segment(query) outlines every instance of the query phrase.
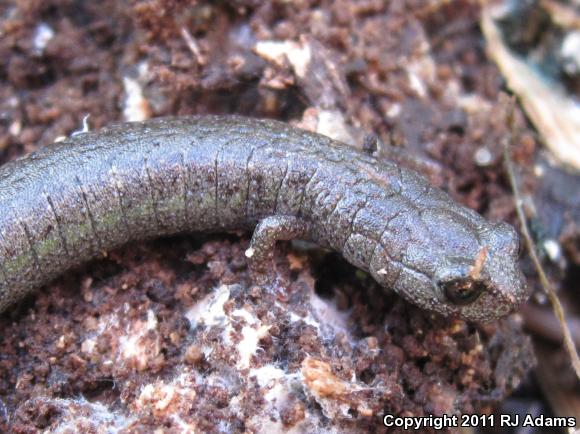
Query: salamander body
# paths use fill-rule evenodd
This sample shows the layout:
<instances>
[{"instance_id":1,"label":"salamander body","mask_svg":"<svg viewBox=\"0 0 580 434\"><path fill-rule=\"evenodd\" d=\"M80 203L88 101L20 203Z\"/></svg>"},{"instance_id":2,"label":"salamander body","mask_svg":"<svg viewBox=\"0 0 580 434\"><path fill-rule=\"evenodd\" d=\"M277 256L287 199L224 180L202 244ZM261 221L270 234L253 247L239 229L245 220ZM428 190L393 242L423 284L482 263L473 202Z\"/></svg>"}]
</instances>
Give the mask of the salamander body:
<instances>
[{"instance_id":1,"label":"salamander body","mask_svg":"<svg viewBox=\"0 0 580 434\"><path fill-rule=\"evenodd\" d=\"M267 274L275 240L299 237L340 252L349 262L369 272L377 282L425 309L478 321L489 321L507 314L528 297L525 282L518 266L518 236L512 227L504 223L492 223L459 204L416 173L322 136L273 121L231 116L209 116L203 117L165 118L116 126L75 136L0 167L0 310L67 270L125 242L184 232L215 232L242 229L255 231L248 254L251 268L258 275Z\"/></svg>"}]
</instances>

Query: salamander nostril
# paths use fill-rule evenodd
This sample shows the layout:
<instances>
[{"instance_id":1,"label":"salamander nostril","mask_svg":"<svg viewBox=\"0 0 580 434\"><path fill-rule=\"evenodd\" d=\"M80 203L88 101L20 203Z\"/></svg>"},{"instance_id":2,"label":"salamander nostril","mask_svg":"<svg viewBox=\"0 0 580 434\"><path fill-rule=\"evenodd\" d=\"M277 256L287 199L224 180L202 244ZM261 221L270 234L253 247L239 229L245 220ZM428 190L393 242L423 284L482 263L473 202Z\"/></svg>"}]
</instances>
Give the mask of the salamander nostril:
<instances>
[{"instance_id":1,"label":"salamander nostril","mask_svg":"<svg viewBox=\"0 0 580 434\"><path fill-rule=\"evenodd\" d=\"M520 258L521 259L524 255L526 250L526 246L522 239L517 238L517 248L518 258Z\"/></svg>"}]
</instances>

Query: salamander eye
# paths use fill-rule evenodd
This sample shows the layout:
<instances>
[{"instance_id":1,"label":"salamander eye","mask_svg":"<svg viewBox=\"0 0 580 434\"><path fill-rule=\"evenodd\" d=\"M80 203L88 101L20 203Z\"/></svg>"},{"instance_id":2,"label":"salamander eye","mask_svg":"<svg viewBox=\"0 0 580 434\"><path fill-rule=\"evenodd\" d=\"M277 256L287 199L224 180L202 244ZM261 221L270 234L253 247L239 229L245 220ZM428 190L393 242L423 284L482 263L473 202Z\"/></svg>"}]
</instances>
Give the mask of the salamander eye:
<instances>
[{"instance_id":1,"label":"salamander eye","mask_svg":"<svg viewBox=\"0 0 580 434\"><path fill-rule=\"evenodd\" d=\"M471 303L477 299L483 292L486 288L486 286L483 282L469 278L458 278L451 280L438 282L438 285L442 290L448 300L457 305L466 305Z\"/></svg>"}]
</instances>

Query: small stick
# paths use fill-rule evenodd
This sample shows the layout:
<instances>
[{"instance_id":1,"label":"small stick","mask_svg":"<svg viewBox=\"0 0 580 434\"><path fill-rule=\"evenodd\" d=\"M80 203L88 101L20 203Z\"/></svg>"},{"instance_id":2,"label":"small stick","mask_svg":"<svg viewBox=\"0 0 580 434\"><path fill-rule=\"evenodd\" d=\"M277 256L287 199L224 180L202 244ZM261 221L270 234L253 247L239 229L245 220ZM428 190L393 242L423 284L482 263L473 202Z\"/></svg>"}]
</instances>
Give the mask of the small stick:
<instances>
[{"instance_id":1,"label":"small stick","mask_svg":"<svg viewBox=\"0 0 580 434\"><path fill-rule=\"evenodd\" d=\"M550 301L555 315L559 321L563 335L565 348L570 358L572 365L578 379L580 379L580 359L565 318L565 313L558 297L553 287L550 283L547 277L537 254L537 250L528 228L522 205L523 203L517 182L513 164L509 154L509 144L513 142L515 137L515 120L514 116L515 104L514 98L509 98L508 111L506 117L511 130L508 140L504 140L504 160L511 187L514 194L514 200L517 213L528 251L538 274L541 284Z\"/></svg>"},{"instance_id":2,"label":"small stick","mask_svg":"<svg viewBox=\"0 0 580 434\"><path fill-rule=\"evenodd\" d=\"M202 55L198 45L196 41L188 30L184 26L180 30L181 35L185 42L188 48L194 55L196 59L200 64L204 64L205 60Z\"/></svg>"}]
</instances>

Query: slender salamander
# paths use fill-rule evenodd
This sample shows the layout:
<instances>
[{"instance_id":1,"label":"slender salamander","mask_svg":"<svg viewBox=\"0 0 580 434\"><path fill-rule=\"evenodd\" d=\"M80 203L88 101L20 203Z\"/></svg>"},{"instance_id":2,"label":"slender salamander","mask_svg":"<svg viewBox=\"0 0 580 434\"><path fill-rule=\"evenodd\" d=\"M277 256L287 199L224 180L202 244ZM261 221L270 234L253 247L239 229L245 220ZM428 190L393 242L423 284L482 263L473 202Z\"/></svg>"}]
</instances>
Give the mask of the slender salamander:
<instances>
[{"instance_id":1,"label":"slender salamander","mask_svg":"<svg viewBox=\"0 0 580 434\"><path fill-rule=\"evenodd\" d=\"M202 231L255 230L247 253L251 273L260 284L272 284L274 274L272 258L276 241L302 238L341 252L348 262L369 272L378 283L422 308L475 321L489 321L508 314L528 297L525 281L518 265L518 235L507 223L490 223L472 210L462 206L414 172L387 161L383 161L321 135L294 128L281 122L232 116L207 116L154 119L76 135L0 167L0 311L68 269L126 242L182 232Z\"/></svg>"}]
</instances>

